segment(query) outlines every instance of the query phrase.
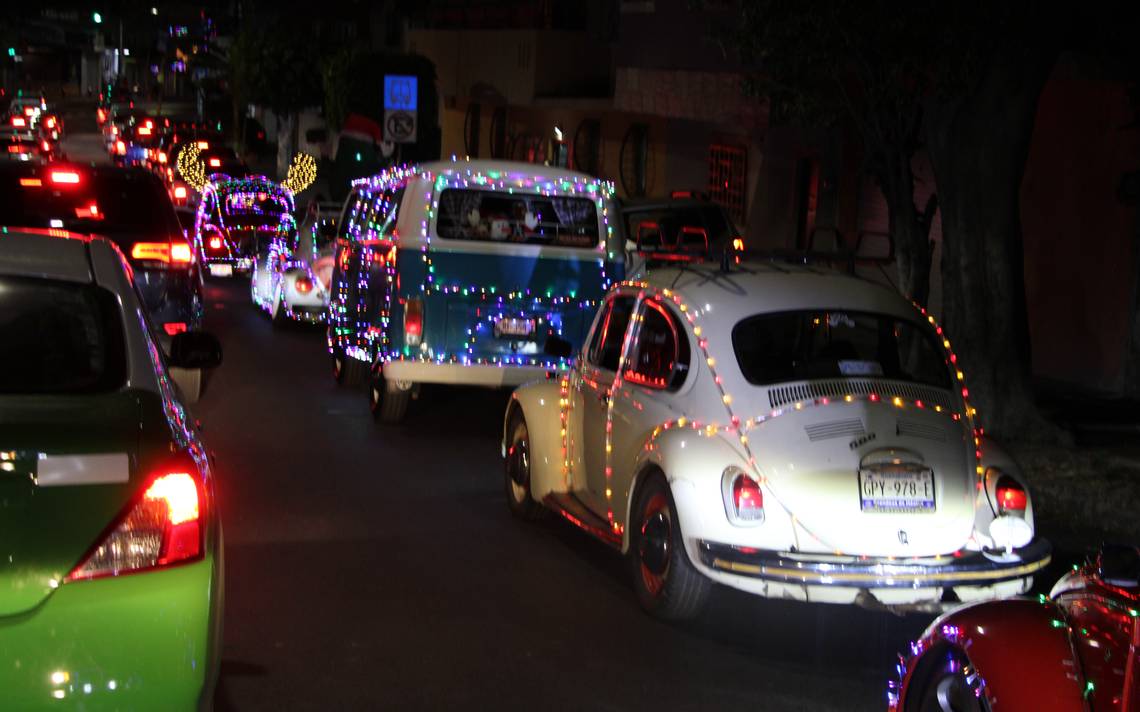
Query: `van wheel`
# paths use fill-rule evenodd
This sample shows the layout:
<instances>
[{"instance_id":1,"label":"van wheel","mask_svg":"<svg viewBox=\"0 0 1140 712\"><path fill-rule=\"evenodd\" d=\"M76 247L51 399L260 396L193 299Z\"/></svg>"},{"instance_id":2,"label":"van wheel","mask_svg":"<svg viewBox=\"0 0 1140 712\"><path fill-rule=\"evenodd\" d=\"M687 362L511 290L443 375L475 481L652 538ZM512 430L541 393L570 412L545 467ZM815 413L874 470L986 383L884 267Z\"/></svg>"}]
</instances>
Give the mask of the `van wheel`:
<instances>
[{"instance_id":1,"label":"van wheel","mask_svg":"<svg viewBox=\"0 0 1140 712\"><path fill-rule=\"evenodd\" d=\"M514 410L507 425L507 449L505 461L505 487L508 507L512 515L523 520L537 520L545 514L545 509L534 501L531 488L531 459L529 433L525 419L520 410Z\"/></svg>"},{"instance_id":2,"label":"van wheel","mask_svg":"<svg viewBox=\"0 0 1140 712\"><path fill-rule=\"evenodd\" d=\"M686 620L695 617L703 607L711 592L712 582L693 567L684 546L684 541L680 523L670 489L663 475L654 472L639 488L630 520L630 545L629 558L635 592L642 607L653 616L668 620Z\"/></svg>"},{"instance_id":3,"label":"van wheel","mask_svg":"<svg viewBox=\"0 0 1140 712\"><path fill-rule=\"evenodd\" d=\"M384 379L382 373L378 371L369 377L369 406L375 421L387 424L395 424L401 422L405 417L412 394L412 389L401 390L394 382Z\"/></svg>"},{"instance_id":4,"label":"van wheel","mask_svg":"<svg viewBox=\"0 0 1140 712\"><path fill-rule=\"evenodd\" d=\"M343 351L338 348L334 347L333 354L333 373L335 381L340 385L349 386L357 386L362 382L367 366L358 360L346 356Z\"/></svg>"}]
</instances>

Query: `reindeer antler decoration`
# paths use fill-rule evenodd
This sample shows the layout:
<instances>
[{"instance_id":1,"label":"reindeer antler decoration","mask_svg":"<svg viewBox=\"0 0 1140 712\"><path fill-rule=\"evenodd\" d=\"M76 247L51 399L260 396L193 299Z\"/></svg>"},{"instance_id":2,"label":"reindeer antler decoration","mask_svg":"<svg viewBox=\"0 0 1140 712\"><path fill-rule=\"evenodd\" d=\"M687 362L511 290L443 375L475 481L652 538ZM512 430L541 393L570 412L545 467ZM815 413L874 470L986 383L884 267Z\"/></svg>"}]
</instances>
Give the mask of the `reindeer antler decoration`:
<instances>
[{"instance_id":1,"label":"reindeer antler decoration","mask_svg":"<svg viewBox=\"0 0 1140 712\"><path fill-rule=\"evenodd\" d=\"M201 152L196 143L189 143L183 147L178 156L177 161L178 171L189 185L199 192L203 190L207 183L204 163L200 159Z\"/></svg>"},{"instance_id":2,"label":"reindeer antler decoration","mask_svg":"<svg viewBox=\"0 0 1140 712\"><path fill-rule=\"evenodd\" d=\"M292 164L288 169L286 178L281 184L294 193L299 193L312 184L315 180L317 173L317 165L315 159L310 155L303 153L297 153L294 157Z\"/></svg>"}]
</instances>

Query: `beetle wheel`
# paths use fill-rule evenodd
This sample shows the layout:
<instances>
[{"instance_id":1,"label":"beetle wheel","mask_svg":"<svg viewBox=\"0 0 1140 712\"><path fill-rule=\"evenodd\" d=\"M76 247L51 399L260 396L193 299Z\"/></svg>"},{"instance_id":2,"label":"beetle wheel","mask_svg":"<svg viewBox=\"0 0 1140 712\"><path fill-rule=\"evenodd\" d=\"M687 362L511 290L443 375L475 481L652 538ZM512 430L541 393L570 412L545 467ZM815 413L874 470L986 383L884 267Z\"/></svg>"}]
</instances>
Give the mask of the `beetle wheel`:
<instances>
[{"instance_id":1,"label":"beetle wheel","mask_svg":"<svg viewBox=\"0 0 1140 712\"><path fill-rule=\"evenodd\" d=\"M508 508L514 516L526 520L534 520L540 518L545 512L542 506L533 500L531 488L531 458L529 432L524 416L516 409L510 416L507 432L508 440L505 462L505 486Z\"/></svg>"},{"instance_id":2,"label":"beetle wheel","mask_svg":"<svg viewBox=\"0 0 1140 712\"><path fill-rule=\"evenodd\" d=\"M649 476L639 488L631 518L629 558L632 570L634 587L642 607L652 615L669 620L683 620L697 616L711 592L712 582L693 567L685 548L681 525L668 484L659 472Z\"/></svg>"}]
</instances>

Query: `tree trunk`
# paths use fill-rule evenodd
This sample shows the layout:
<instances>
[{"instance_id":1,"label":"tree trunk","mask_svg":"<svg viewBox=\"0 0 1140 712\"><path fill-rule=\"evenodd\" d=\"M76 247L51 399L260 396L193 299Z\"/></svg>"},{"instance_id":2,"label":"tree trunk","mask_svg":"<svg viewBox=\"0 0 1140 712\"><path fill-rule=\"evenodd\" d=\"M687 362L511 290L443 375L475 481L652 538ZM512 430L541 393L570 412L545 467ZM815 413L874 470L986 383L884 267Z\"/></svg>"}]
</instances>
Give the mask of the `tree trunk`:
<instances>
[{"instance_id":1,"label":"tree trunk","mask_svg":"<svg viewBox=\"0 0 1140 712\"><path fill-rule=\"evenodd\" d=\"M926 138L942 206L944 324L967 380L971 404L978 409L979 423L998 437L1034 441L1055 436L1056 431L1043 420L1034 402L1031 377L1019 196L1034 123L1038 99L1052 64L1052 58L1026 55L995 60L975 87L951 100L931 99L925 113Z\"/></svg>"},{"instance_id":2,"label":"tree trunk","mask_svg":"<svg viewBox=\"0 0 1140 712\"><path fill-rule=\"evenodd\" d=\"M900 151L883 162L883 169L877 178L888 207L889 221L888 229L894 245L899 279L898 289L904 296L925 307L929 299L931 260L932 252L929 240L930 221L937 206L936 200L929 202L922 213L917 210L913 200L914 180L911 164L911 154Z\"/></svg>"},{"instance_id":3,"label":"tree trunk","mask_svg":"<svg viewBox=\"0 0 1140 712\"><path fill-rule=\"evenodd\" d=\"M284 180L287 176L287 172L295 152L297 116L296 112L283 115L277 115L278 127L277 140L277 180Z\"/></svg>"}]
</instances>

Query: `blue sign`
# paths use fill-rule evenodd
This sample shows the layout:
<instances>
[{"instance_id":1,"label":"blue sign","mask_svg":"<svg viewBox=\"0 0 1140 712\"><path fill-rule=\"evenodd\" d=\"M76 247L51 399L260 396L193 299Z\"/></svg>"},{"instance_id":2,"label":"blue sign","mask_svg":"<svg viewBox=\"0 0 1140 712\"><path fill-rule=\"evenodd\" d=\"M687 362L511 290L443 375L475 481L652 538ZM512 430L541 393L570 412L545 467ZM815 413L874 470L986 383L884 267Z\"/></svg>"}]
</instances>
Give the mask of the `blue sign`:
<instances>
[{"instance_id":1,"label":"blue sign","mask_svg":"<svg viewBox=\"0 0 1140 712\"><path fill-rule=\"evenodd\" d=\"M394 110L415 112L417 108L418 78L414 76L384 75L384 109L389 110Z\"/></svg>"}]
</instances>

